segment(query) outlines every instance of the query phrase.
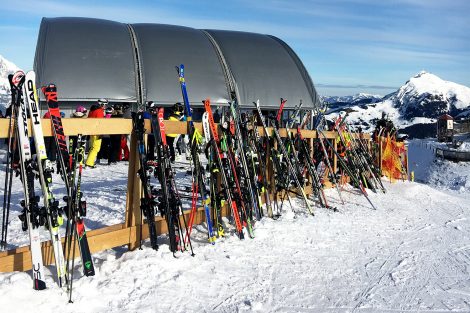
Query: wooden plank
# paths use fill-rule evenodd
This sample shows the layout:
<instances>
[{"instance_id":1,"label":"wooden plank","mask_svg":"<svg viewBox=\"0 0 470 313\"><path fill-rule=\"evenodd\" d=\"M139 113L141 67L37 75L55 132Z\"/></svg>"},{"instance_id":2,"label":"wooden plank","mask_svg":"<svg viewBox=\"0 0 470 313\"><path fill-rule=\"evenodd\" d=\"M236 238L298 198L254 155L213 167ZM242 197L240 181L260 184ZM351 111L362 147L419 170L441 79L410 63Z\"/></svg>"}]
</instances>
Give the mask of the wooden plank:
<instances>
[{"instance_id":1,"label":"wooden plank","mask_svg":"<svg viewBox=\"0 0 470 313\"><path fill-rule=\"evenodd\" d=\"M338 159L336 153L333 153L333 171L334 171L333 175L336 175L338 168ZM337 144L336 135L333 140L333 148L336 152L337 150Z\"/></svg>"},{"instance_id":2,"label":"wooden plank","mask_svg":"<svg viewBox=\"0 0 470 313\"><path fill-rule=\"evenodd\" d=\"M139 225L128 227L127 228L125 223L105 227L95 230L87 231L87 237L91 253L93 253L133 243L136 248L138 245L138 239L140 236L140 230ZM30 246L23 246L18 248L2 252L0 252L0 272L26 271L31 269L31 261ZM44 265L49 265L54 263L52 246L50 241L46 241L41 243ZM157 234L163 234L168 232L166 221L161 217L155 217ZM197 211L194 221L194 225L200 224L205 221L205 215L204 210L201 206ZM142 225L142 238L146 240L149 236L148 227ZM231 213L227 205L222 208L222 216L229 216ZM184 212L186 221L188 222L190 211L188 210ZM306 188L306 193L311 195L311 188ZM79 257L78 245L74 254ZM183 225L182 215L180 216L181 221Z\"/></svg>"},{"instance_id":3,"label":"wooden plank","mask_svg":"<svg viewBox=\"0 0 470 313\"><path fill-rule=\"evenodd\" d=\"M116 118L104 118L100 119L90 118L63 118L62 120L65 136L73 135L74 136L80 134L84 135L129 134L132 132L132 119ZM185 122L164 120L167 133L187 134L187 123ZM0 138L8 138L8 131L9 119L0 119ZM51 124L50 119L42 119L42 124L44 136L52 136ZM316 130L301 130L301 131L304 138L316 138ZM336 132L332 131L324 131L325 136L330 139L334 138L336 136ZM151 133L150 120L145 120L145 126L146 133ZM197 129L202 132L202 123L195 122L194 124ZM285 137L287 133L285 129L280 129L280 133L281 137ZM362 135L364 139L369 139L370 141L371 135L366 133ZM262 127L258 126L259 132L264 134ZM268 127L268 132L272 133L272 127ZM296 129L291 129L291 132L296 132Z\"/></svg>"},{"instance_id":4,"label":"wooden plank","mask_svg":"<svg viewBox=\"0 0 470 313\"><path fill-rule=\"evenodd\" d=\"M137 226L129 227L126 228L124 223L93 230L87 231L87 237L91 253L93 253L129 244L129 239L138 237L137 233L139 230ZM16 249L0 252L0 272L26 271L31 269L31 261L30 246L24 246ZM41 243L44 265L49 265L54 263L52 246L50 241L46 241ZM167 232L167 228L166 221L160 217L156 217L157 234L163 234ZM194 221L195 225L202 223L205 219L203 208L199 208ZM142 230L142 239L148 239L148 227L144 226ZM79 256L78 246L77 245L75 256ZM187 221L190 212L185 212ZM221 213L227 214L226 210Z\"/></svg>"}]
</instances>

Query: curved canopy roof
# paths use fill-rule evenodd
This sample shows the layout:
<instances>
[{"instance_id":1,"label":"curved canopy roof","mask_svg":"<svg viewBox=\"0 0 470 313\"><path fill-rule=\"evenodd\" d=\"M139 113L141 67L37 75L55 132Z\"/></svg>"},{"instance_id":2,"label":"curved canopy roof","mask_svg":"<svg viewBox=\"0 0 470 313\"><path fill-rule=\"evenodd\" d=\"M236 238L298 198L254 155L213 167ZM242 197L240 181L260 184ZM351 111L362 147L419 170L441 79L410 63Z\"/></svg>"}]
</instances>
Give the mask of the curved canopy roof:
<instances>
[{"instance_id":1,"label":"curved canopy roof","mask_svg":"<svg viewBox=\"0 0 470 313\"><path fill-rule=\"evenodd\" d=\"M202 100L209 97L212 103L226 104L230 99L230 95L222 67L211 43L202 31L187 27L159 24L132 24L131 27L135 33L139 56L142 77L144 101L152 101L162 104L173 104L181 100L181 94L179 82L175 67L183 63L185 67L185 78L190 99L195 104L200 104Z\"/></svg>"},{"instance_id":2,"label":"curved canopy roof","mask_svg":"<svg viewBox=\"0 0 470 313\"><path fill-rule=\"evenodd\" d=\"M221 52L236 83L238 101L244 105L250 105L259 98L262 107L279 107L281 98L287 99L290 106L296 105L302 100L303 104L311 107L315 96L308 91L314 87L310 79L306 80L301 71L305 71L303 64L297 64L295 60L279 39L267 35L235 31L207 30L220 48Z\"/></svg>"},{"instance_id":3,"label":"curved canopy roof","mask_svg":"<svg viewBox=\"0 0 470 313\"><path fill-rule=\"evenodd\" d=\"M38 86L54 83L58 86L58 94L61 101L87 101L105 98L113 101L136 102L137 98L136 78L137 74L135 64L134 52L127 25L111 21L85 18L43 18L40 28L34 65L37 76Z\"/></svg>"},{"instance_id":4,"label":"curved canopy roof","mask_svg":"<svg viewBox=\"0 0 470 313\"><path fill-rule=\"evenodd\" d=\"M81 18L43 18L39 33L34 66L39 86L51 83L57 84L60 102L93 101L100 98L107 98L113 102L138 102L153 101L161 105L168 105L182 100L178 79L175 67L184 64L189 98L193 105L202 105L201 101L209 97L213 104L226 104L234 93L242 107L253 107L252 102L259 99L263 107L278 107L280 97L287 99L287 107L294 107L301 99L305 108L311 107L317 102L317 95L310 77L296 54L281 40L272 36L245 32L210 30L204 31L187 27L159 24L127 24L99 19Z\"/></svg>"}]
</instances>

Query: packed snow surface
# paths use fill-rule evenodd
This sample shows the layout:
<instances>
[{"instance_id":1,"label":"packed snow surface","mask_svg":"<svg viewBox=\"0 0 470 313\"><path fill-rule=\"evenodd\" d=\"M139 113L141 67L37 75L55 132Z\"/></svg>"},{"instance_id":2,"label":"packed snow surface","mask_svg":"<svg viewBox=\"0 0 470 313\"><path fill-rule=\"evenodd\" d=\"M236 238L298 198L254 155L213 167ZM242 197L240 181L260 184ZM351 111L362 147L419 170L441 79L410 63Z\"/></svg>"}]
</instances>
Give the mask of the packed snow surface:
<instances>
[{"instance_id":1,"label":"packed snow surface","mask_svg":"<svg viewBox=\"0 0 470 313\"><path fill-rule=\"evenodd\" d=\"M54 266L48 266L46 273L47 291L32 290L31 272L0 273L0 308L5 312L247 312L403 312L407 311L470 312L470 194L420 183L400 182L393 184L385 182L387 194L368 193L377 210L373 210L359 191L346 186L343 192L346 204L341 204L334 188L326 191L330 204L337 207L338 212L317 208L314 216L308 215L302 201L295 200L292 208L285 202L282 216L277 220L265 218L255 224L255 238L242 240L231 234L212 245L208 244L205 226L199 226L194 233L193 241L195 256L185 253L174 258L168 248L168 242L165 236L160 237L160 249L154 252L146 241L143 250L128 252L125 246L93 254L97 274L93 277L83 277L79 263L75 265L74 304L68 304L66 291L60 289L54 281ZM127 163L112 166L102 166L84 171L82 188L88 202L89 215L86 222L91 229L124 221L125 190L127 181ZM27 234L20 231L16 216L12 218L10 243L17 245L27 244ZM15 177L15 211L21 195L20 185ZM180 179L184 185L188 181L181 167ZM63 193L59 183L55 191Z\"/></svg>"}]
</instances>

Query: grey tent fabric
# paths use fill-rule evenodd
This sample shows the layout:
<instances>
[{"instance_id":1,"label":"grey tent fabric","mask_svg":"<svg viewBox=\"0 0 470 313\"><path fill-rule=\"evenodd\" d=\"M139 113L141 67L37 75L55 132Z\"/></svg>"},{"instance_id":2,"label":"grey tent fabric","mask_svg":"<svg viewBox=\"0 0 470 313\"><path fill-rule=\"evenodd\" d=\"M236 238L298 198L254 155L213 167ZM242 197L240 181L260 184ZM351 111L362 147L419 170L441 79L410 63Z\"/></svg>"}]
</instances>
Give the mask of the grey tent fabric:
<instances>
[{"instance_id":1,"label":"grey tent fabric","mask_svg":"<svg viewBox=\"0 0 470 313\"><path fill-rule=\"evenodd\" d=\"M253 106L252 102L259 99L262 106L266 108L275 108L279 107L281 97L288 100L286 107L293 107L302 100L304 108L312 107L316 100L316 94L311 80L301 73L298 65L291 55L279 41L270 36L260 34L234 31L206 30L216 41L224 57L237 86L237 94L239 103L243 106Z\"/></svg>"},{"instance_id":2,"label":"grey tent fabric","mask_svg":"<svg viewBox=\"0 0 470 313\"><path fill-rule=\"evenodd\" d=\"M168 105L182 100L175 66L184 64L189 98L193 106L202 106L201 100L210 97L213 104L223 105L229 101L234 91L241 108L253 108L252 102L259 99L263 108L278 108L281 97L288 100L286 108L292 108L302 100L305 108L312 107L319 100L310 76L293 50L281 40L273 36L245 32L212 30L199 30L187 27L158 24L127 24L98 19L63 17L59 18L43 18L39 33L34 64L39 86L51 83L57 84L59 92L59 101L65 105L95 101L100 98L106 98L113 102L140 103L151 100L160 105Z\"/></svg>"},{"instance_id":3,"label":"grey tent fabric","mask_svg":"<svg viewBox=\"0 0 470 313\"><path fill-rule=\"evenodd\" d=\"M100 98L106 98L112 101L127 102L137 102L136 81L136 71L134 57L134 52L128 28L126 24L103 20L86 18L43 18L40 29L36 51L35 63L34 67L37 75L38 86L54 83L58 86L58 96L60 101L94 101Z\"/></svg>"},{"instance_id":4,"label":"grey tent fabric","mask_svg":"<svg viewBox=\"0 0 470 313\"><path fill-rule=\"evenodd\" d=\"M210 98L212 104L227 104L230 99L230 92L227 86L224 71L212 44L202 31L191 28L171 25L157 24L132 24L131 27L134 31L136 39L142 76L144 101L153 101L160 105L174 104L176 102L182 102L182 99L179 82L175 66L185 64L185 79L187 86L189 99L193 106L202 106L202 100Z\"/></svg>"},{"instance_id":5,"label":"grey tent fabric","mask_svg":"<svg viewBox=\"0 0 470 313\"><path fill-rule=\"evenodd\" d=\"M296 64L299 71L304 81L307 90L312 99L313 103L314 103L318 106L320 106L320 102L319 104L320 99L317 93L312 80L308 72L304 66L300 59L294 51L282 40L274 36L270 35L268 36L279 42L289 54L293 60Z\"/></svg>"}]
</instances>

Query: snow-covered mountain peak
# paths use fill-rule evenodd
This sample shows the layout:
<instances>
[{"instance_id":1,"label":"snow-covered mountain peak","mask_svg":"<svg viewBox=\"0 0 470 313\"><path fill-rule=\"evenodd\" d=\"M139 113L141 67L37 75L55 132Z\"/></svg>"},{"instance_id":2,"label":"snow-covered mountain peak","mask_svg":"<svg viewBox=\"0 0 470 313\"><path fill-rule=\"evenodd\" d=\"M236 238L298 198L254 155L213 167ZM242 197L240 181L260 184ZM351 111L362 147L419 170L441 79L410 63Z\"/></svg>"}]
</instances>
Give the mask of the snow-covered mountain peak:
<instances>
[{"instance_id":1,"label":"snow-covered mountain peak","mask_svg":"<svg viewBox=\"0 0 470 313\"><path fill-rule=\"evenodd\" d=\"M424 70L422 70L414 76L414 78L418 78L423 75L430 74L430 73Z\"/></svg>"},{"instance_id":2,"label":"snow-covered mountain peak","mask_svg":"<svg viewBox=\"0 0 470 313\"><path fill-rule=\"evenodd\" d=\"M9 106L10 96L10 88L8 80L8 75L15 72L19 69L15 64L5 58L0 54L0 109L4 114L5 110L5 107Z\"/></svg>"},{"instance_id":3,"label":"snow-covered mountain peak","mask_svg":"<svg viewBox=\"0 0 470 313\"><path fill-rule=\"evenodd\" d=\"M18 67L13 63L5 58L1 55L0 56L0 86L2 86L9 87L8 80L8 75L18 70Z\"/></svg>"},{"instance_id":4,"label":"snow-covered mountain peak","mask_svg":"<svg viewBox=\"0 0 470 313\"><path fill-rule=\"evenodd\" d=\"M403 129L408 127L412 127L416 124L426 124L426 136L434 134L435 128L432 124L436 119L443 114L462 117L470 115L470 88L456 83L444 80L434 74L425 71L421 71L412 77L401 87L395 92L375 101L366 102L352 101L359 98L361 94L347 97L325 97L323 100L329 104L329 117L333 118L339 114L343 114L349 111L349 119L354 125L359 125L364 129L370 131L374 129L376 122L384 114L399 128ZM419 132L414 128L409 132ZM338 104L336 100L345 100ZM370 99L374 96L367 95Z\"/></svg>"},{"instance_id":5,"label":"snow-covered mountain peak","mask_svg":"<svg viewBox=\"0 0 470 313\"><path fill-rule=\"evenodd\" d=\"M470 105L470 88L456 83L444 80L435 75L425 71L421 71L402 86L393 98L395 105L406 118L421 116L435 118L445 113L453 113L466 108Z\"/></svg>"}]
</instances>

